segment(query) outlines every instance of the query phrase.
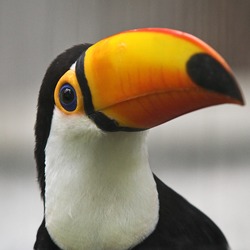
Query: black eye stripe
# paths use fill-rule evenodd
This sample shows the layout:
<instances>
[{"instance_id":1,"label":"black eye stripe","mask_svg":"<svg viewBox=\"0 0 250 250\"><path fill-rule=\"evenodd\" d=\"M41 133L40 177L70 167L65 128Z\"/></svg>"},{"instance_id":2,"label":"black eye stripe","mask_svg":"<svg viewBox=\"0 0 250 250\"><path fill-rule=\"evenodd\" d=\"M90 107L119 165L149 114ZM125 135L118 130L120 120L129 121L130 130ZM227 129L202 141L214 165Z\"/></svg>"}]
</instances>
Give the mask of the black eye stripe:
<instances>
[{"instance_id":1,"label":"black eye stripe","mask_svg":"<svg viewBox=\"0 0 250 250\"><path fill-rule=\"evenodd\" d=\"M76 109L77 105L77 98L75 90L70 84L66 83L60 88L59 95L59 99L62 106L65 110L70 111L74 111Z\"/></svg>"},{"instance_id":2,"label":"black eye stripe","mask_svg":"<svg viewBox=\"0 0 250 250\"><path fill-rule=\"evenodd\" d=\"M85 75L84 68L84 61L85 53L83 53L78 59L76 63L76 75L81 89L84 97L84 109L87 115L90 115L95 112L92 100L92 97L90 89Z\"/></svg>"}]
</instances>

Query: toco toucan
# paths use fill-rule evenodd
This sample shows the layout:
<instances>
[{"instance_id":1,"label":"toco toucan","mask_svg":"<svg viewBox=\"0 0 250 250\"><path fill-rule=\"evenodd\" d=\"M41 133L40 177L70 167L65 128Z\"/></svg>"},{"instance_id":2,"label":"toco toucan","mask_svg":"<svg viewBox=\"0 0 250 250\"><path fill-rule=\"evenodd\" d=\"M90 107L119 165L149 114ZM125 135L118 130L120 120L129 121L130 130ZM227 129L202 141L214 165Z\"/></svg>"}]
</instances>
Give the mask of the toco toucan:
<instances>
[{"instance_id":1,"label":"toco toucan","mask_svg":"<svg viewBox=\"0 0 250 250\"><path fill-rule=\"evenodd\" d=\"M243 104L243 97L230 68L221 56L201 40L183 32L161 28L145 28L122 32L104 39L94 44L80 44L67 50L56 58L49 67L44 77L39 95L35 133L36 140L35 153L39 182L44 205L44 218L38 232L34 249L39 250L128 250L223 250L228 249L228 244L222 232L209 218L155 176L150 169L145 138L147 130L184 114L202 108L223 103Z\"/></svg>"}]
</instances>

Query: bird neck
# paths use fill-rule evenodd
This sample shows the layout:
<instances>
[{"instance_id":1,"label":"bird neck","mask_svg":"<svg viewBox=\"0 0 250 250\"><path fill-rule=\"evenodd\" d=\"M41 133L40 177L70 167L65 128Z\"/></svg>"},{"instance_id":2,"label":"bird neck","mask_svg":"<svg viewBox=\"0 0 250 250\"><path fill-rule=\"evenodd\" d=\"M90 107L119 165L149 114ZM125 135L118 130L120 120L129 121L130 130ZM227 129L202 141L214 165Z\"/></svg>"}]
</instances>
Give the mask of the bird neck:
<instances>
[{"instance_id":1,"label":"bird neck","mask_svg":"<svg viewBox=\"0 0 250 250\"><path fill-rule=\"evenodd\" d=\"M45 212L46 226L53 240L63 249L115 249L120 250L129 248L139 243L153 231L157 223L159 206L158 201L158 195L155 182L149 166L144 132L132 133L120 132L95 135L88 134L80 136L62 136L56 126L52 125L51 132L46 148L46 163L45 174L46 178L45 199Z\"/></svg>"}]
</instances>

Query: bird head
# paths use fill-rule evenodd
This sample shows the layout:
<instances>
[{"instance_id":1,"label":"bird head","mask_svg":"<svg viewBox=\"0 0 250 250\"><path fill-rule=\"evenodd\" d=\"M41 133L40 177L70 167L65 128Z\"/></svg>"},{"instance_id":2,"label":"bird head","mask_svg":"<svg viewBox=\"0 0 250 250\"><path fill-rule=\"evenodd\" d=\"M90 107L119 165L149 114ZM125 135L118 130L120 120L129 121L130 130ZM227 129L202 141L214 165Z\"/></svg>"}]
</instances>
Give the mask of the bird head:
<instances>
[{"instance_id":1,"label":"bird head","mask_svg":"<svg viewBox=\"0 0 250 250\"><path fill-rule=\"evenodd\" d=\"M96 126L105 131L134 131L148 129L168 121L183 114L202 108L213 105L225 103L243 104L242 97L231 70L224 60L210 47L198 39L186 33L164 29L140 29L120 33L102 40L91 46L82 53L73 65L57 82L54 92L55 106L67 116L78 115L86 116L94 122Z\"/></svg>"},{"instance_id":2,"label":"bird head","mask_svg":"<svg viewBox=\"0 0 250 250\"><path fill-rule=\"evenodd\" d=\"M88 130L102 131L101 133L122 131L135 132L149 129L182 115L195 110L214 105L228 103L243 105L243 97L230 68L223 58L209 46L197 38L184 32L160 28L145 28L122 32L104 39L92 45L86 44L73 47L56 58L47 71L42 84L39 97L36 130L36 148L35 152L38 165L42 189L44 189L44 171L41 171L44 167L44 151L50 130L53 113L57 112L57 119L61 119L60 126L57 127L58 133L70 134L76 136L81 136Z\"/></svg>"}]
</instances>

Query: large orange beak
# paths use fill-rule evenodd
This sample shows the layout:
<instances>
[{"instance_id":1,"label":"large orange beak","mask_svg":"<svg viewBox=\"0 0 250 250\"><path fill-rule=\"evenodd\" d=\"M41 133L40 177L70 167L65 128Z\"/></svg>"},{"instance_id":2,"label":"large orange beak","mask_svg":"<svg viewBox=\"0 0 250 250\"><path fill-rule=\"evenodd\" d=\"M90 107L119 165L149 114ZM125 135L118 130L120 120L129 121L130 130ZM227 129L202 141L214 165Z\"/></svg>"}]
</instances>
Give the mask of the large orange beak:
<instances>
[{"instance_id":1,"label":"large orange beak","mask_svg":"<svg viewBox=\"0 0 250 250\"><path fill-rule=\"evenodd\" d=\"M101 128L108 131L127 130L141 130L153 127L186 113L205 107L225 103L243 104L243 99L240 91L229 67L220 55L202 41L186 33L165 29L151 28L127 31L104 39L91 46L77 62L76 72L78 80L85 79L84 83L80 83L83 92L85 113Z\"/></svg>"}]
</instances>

